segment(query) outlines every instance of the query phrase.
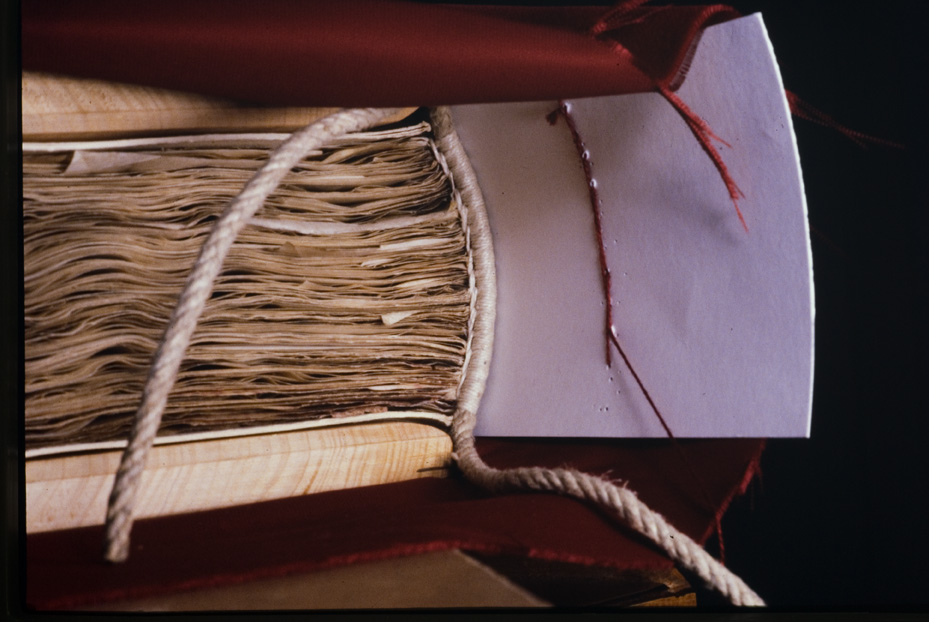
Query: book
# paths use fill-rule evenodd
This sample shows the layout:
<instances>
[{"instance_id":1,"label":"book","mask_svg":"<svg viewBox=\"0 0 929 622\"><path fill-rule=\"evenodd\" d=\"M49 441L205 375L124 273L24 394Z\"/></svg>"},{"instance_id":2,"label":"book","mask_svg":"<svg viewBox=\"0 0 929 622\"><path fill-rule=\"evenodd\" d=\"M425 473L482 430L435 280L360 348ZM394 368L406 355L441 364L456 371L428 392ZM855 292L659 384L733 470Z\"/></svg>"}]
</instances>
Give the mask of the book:
<instances>
[{"instance_id":1,"label":"book","mask_svg":"<svg viewBox=\"0 0 929 622\"><path fill-rule=\"evenodd\" d=\"M414 116L388 127L345 136L306 158L293 170L233 245L187 352L163 418L149 477L153 499L143 515L220 507L315 491L444 474L452 447L444 428L453 410L465 355L470 298L465 235L447 174L438 160L427 122ZM26 73L23 79L24 156L23 162L25 377L25 422L28 531L102 523L106 496L156 348L195 257L215 218L287 135L266 129L288 129L319 116L319 109L253 109L251 128L243 120L243 108L232 103L144 88ZM153 110L156 120L147 136L143 122ZM190 120L210 119L196 134ZM181 118L169 123L172 110L183 110ZM210 481L209 493L192 484Z\"/></svg>"}]
</instances>

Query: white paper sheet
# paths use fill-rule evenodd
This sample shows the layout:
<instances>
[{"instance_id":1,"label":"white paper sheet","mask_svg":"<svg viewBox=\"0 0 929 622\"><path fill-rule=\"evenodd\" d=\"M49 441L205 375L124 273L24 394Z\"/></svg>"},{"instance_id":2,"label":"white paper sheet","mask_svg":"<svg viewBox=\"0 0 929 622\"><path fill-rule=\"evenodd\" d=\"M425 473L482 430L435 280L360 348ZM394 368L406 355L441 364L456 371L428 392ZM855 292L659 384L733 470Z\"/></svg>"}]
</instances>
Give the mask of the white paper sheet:
<instances>
[{"instance_id":1,"label":"white paper sheet","mask_svg":"<svg viewBox=\"0 0 929 622\"><path fill-rule=\"evenodd\" d=\"M739 203L750 231L743 230L718 172L673 107L657 94L572 100L574 117L588 148L602 197L607 258L612 271L615 321L621 343L676 437L803 437L809 434L812 390L813 306L811 259L805 201L794 135L780 76L760 15L756 15L708 28L701 41L679 96L733 147L722 149L722 157L746 197ZM564 119L550 127L545 118L556 102L457 106L453 110L456 126L474 166L487 203L495 245L499 291L494 351L489 382L480 408L477 434L487 436L663 437L665 432L618 355L609 369L605 363L604 306L593 220L581 166Z\"/></svg>"}]
</instances>

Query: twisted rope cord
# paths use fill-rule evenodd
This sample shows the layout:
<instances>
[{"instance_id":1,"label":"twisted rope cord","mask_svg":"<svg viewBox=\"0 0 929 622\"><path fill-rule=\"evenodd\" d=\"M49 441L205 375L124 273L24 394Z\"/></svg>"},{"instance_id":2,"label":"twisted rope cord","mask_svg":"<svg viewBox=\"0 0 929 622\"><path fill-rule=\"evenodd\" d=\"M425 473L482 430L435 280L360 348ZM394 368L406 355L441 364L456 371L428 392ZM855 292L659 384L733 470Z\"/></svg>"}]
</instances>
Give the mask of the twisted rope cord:
<instances>
[{"instance_id":1,"label":"twisted rope cord","mask_svg":"<svg viewBox=\"0 0 929 622\"><path fill-rule=\"evenodd\" d=\"M474 431L477 408L486 383L492 348L496 293L493 250L488 220L476 178L455 131L448 109L437 109L433 114L436 143L448 163L453 179L466 203L467 227L470 233L476 285L475 307L478 312L469 341L472 351L451 429L457 464L467 479L492 492L519 490L549 491L568 495L583 501L592 502L610 510L633 529L656 543L675 561L695 574L738 606L763 606L765 602L737 576L721 564L692 539L669 524L665 518L652 510L631 491L601 478L571 469L531 467L497 470L484 463L475 449Z\"/></svg>"},{"instance_id":2,"label":"twisted rope cord","mask_svg":"<svg viewBox=\"0 0 929 622\"><path fill-rule=\"evenodd\" d=\"M268 161L245 186L243 190L225 209L214 225L189 276L154 358L133 423L129 442L123 454L109 499L106 519L104 557L113 563L127 560L136 499L146 458L155 438L167 400L191 337L230 247L240 231L292 168L309 152L344 134L362 130L395 113L398 109L369 109L346 110L325 118L295 133L271 154Z\"/></svg>"}]
</instances>

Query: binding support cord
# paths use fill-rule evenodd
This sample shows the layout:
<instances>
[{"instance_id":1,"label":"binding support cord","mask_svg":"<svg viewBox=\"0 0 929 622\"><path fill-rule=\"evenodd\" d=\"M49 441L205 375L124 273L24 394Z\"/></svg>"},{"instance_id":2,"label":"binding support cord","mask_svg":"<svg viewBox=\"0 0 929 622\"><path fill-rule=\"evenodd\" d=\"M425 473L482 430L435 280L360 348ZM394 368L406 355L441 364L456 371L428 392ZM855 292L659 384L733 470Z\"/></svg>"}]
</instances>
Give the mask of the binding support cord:
<instances>
[{"instance_id":1,"label":"binding support cord","mask_svg":"<svg viewBox=\"0 0 929 622\"><path fill-rule=\"evenodd\" d=\"M467 479L494 493L524 490L554 492L597 504L661 547L671 558L739 606L761 606L765 603L737 576L722 565L692 539L669 524L666 519L646 506L632 491L601 478L572 469L528 467L501 470L490 467L478 456L473 435L477 409L488 378L493 340L496 294L493 248L490 228L476 177L454 129L448 108L437 108L432 113L437 147L451 173L451 178L462 204L460 208L469 245L472 317L466 362L451 431L457 464ZM289 171L307 153L339 135L368 128L396 111L392 109L353 109L334 114L299 131L279 147L217 220L185 285L154 359L109 500L105 533L105 559L120 563L128 558L134 506L146 457L154 440L167 399L187 347L228 250L239 232Z\"/></svg>"}]
</instances>

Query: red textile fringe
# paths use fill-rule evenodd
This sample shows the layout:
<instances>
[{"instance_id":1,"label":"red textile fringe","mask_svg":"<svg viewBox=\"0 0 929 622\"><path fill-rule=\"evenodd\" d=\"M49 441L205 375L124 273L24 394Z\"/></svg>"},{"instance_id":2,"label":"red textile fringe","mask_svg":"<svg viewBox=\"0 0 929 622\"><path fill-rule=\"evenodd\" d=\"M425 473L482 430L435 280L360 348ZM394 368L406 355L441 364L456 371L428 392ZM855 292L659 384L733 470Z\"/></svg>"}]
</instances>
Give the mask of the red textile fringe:
<instances>
[{"instance_id":1,"label":"red textile fringe","mask_svg":"<svg viewBox=\"0 0 929 622\"><path fill-rule=\"evenodd\" d=\"M658 91L674 108L687 124L703 149L710 158L725 184L737 215L744 229L748 232L748 227L737 201L745 196L739 188L729 172L716 147L712 144L712 140L717 140L726 146L730 146L713 132L707 123L688 107L681 98L664 85L659 85Z\"/></svg>"},{"instance_id":2,"label":"red textile fringe","mask_svg":"<svg viewBox=\"0 0 929 622\"><path fill-rule=\"evenodd\" d=\"M841 133L864 149L868 143L876 144L891 148L904 149L906 145L881 138L851 129L841 124L829 115L812 106L790 90L784 90L792 114L799 118L828 127Z\"/></svg>"}]
</instances>

